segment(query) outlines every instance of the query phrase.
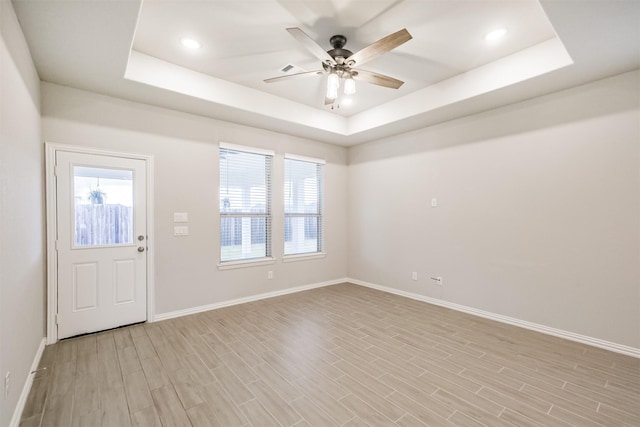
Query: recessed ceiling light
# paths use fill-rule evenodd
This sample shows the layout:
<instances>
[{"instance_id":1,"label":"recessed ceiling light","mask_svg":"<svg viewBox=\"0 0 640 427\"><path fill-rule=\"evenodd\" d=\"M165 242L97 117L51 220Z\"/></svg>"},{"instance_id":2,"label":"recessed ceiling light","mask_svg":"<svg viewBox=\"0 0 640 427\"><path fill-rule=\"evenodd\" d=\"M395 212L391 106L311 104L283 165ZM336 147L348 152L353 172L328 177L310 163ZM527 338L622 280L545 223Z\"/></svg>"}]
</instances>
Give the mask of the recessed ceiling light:
<instances>
[{"instance_id":1,"label":"recessed ceiling light","mask_svg":"<svg viewBox=\"0 0 640 427\"><path fill-rule=\"evenodd\" d=\"M500 28L492 31L491 31L485 35L485 40L488 41L493 41L497 40L501 38L507 33L507 29L505 28Z\"/></svg>"},{"instance_id":2,"label":"recessed ceiling light","mask_svg":"<svg viewBox=\"0 0 640 427\"><path fill-rule=\"evenodd\" d=\"M181 41L182 45L187 48L192 49L197 49L201 48L201 43L194 39L188 38L182 38Z\"/></svg>"}]
</instances>

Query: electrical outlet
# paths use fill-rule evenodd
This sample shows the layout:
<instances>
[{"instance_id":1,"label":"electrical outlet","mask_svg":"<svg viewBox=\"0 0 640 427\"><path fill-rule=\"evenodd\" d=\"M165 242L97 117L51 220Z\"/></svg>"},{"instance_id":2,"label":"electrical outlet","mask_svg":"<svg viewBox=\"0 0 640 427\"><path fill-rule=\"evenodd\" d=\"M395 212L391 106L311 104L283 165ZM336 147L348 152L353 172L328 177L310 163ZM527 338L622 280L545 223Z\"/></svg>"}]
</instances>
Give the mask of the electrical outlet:
<instances>
[{"instance_id":1,"label":"electrical outlet","mask_svg":"<svg viewBox=\"0 0 640 427\"><path fill-rule=\"evenodd\" d=\"M274 274L273 271L268 271L267 277L268 279L272 279L274 278Z\"/></svg>"},{"instance_id":2,"label":"electrical outlet","mask_svg":"<svg viewBox=\"0 0 640 427\"><path fill-rule=\"evenodd\" d=\"M7 371L4 378L4 396L6 399L9 395L10 391L10 371Z\"/></svg>"},{"instance_id":3,"label":"electrical outlet","mask_svg":"<svg viewBox=\"0 0 640 427\"><path fill-rule=\"evenodd\" d=\"M418 279L418 273L416 272L412 272L412 273L411 277L413 281L417 281Z\"/></svg>"}]
</instances>

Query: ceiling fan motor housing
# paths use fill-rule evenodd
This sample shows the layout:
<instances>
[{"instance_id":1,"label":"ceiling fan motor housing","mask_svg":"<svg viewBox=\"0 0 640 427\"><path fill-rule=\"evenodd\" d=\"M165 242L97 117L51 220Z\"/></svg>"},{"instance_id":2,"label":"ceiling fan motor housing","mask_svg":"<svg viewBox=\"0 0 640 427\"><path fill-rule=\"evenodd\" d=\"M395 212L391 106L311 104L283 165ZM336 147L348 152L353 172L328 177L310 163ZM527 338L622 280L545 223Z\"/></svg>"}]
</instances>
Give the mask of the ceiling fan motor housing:
<instances>
[{"instance_id":1,"label":"ceiling fan motor housing","mask_svg":"<svg viewBox=\"0 0 640 427\"><path fill-rule=\"evenodd\" d=\"M342 35L335 35L330 38L330 43L333 49L326 52L334 59L341 57L345 59L349 57L354 54L348 50L343 48L347 41L346 37ZM337 59L336 61L340 63Z\"/></svg>"}]
</instances>

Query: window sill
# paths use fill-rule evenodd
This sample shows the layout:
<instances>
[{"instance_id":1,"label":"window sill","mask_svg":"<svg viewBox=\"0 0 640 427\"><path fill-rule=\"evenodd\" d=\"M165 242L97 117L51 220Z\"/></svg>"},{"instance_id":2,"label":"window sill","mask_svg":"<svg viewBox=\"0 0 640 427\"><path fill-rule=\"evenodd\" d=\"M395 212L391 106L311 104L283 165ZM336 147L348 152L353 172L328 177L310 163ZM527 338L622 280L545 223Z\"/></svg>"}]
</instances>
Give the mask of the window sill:
<instances>
[{"instance_id":1,"label":"window sill","mask_svg":"<svg viewBox=\"0 0 640 427\"><path fill-rule=\"evenodd\" d=\"M301 254L297 255L287 255L283 257L283 262L293 262L310 260L317 259L325 258L326 257L326 253L322 252L320 253Z\"/></svg>"},{"instance_id":2,"label":"window sill","mask_svg":"<svg viewBox=\"0 0 640 427\"><path fill-rule=\"evenodd\" d=\"M261 258L257 259L240 261L232 261L220 263L218 265L218 270L224 270L255 267L267 265L271 265L275 263L275 258Z\"/></svg>"}]
</instances>

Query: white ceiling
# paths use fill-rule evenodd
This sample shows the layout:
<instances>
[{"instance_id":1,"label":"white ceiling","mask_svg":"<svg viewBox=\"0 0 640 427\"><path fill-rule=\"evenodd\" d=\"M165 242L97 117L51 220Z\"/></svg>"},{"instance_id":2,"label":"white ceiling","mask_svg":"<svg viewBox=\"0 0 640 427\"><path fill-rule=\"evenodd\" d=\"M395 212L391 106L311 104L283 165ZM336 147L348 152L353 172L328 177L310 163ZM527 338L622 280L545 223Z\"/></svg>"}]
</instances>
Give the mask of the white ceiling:
<instances>
[{"instance_id":1,"label":"white ceiling","mask_svg":"<svg viewBox=\"0 0 640 427\"><path fill-rule=\"evenodd\" d=\"M42 80L169 108L348 146L481 111L634 69L640 68L640 0L591 0L587 1L537 0L190 0L71 0L14 0L14 6ZM407 28L414 39L361 67L406 81L398 91L358 82L352 104L331 110L324 105L325 76L318 76L267 84L263 79L285 74L279 70L289 63L308 71L322 68L320 62L284 30L288 27L299 27L326 49L331 49L328 40L334 33L347 36L347 48L356 51L397 30ZM489 30L505 26L509 33L498 42L488 43L482 38ZM202 48L191 52L180 46L181 37L192 37L202 42Z\"/></svg>"}]
</instances>

